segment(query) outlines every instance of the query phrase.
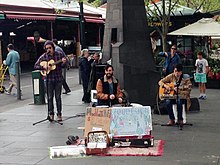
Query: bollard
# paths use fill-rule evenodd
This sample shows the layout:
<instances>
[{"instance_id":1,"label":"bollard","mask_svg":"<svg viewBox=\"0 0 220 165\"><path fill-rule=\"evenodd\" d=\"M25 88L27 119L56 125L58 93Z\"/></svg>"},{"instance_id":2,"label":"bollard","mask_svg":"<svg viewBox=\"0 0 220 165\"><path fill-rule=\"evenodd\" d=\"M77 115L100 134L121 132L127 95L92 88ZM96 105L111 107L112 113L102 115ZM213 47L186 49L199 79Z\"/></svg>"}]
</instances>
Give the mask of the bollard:
<instances>
[{"instance_id":1,"label":"bollard","mask_svg":"<svg viewBox=\"0 0 220 165\"><path fill-rule=\"evenodd\" d=\"M81 84L81 77L80 66L78 70L79 76L79 84Z\"/></svg>"},{"instance_id":2,"label":"bollard","mask_svg":"<svg viewBox=\"0 0 220 165\"><path fill-rule=\"evenodd\" d=\"M44 85L44 81L41 74L39 70L34 70L36 71L32 71L32 78L33 90L34 100L34 104L45 104L45 94Z\"/></svg>"},{"instance_id":3,"label":"bollard","mask_svg":"<svg viewBox=\"0 0 220 165\"><path fill-rule=\"evenodd\" d=\"M63 71L63 77L66 82L66 74L67 70L65 66L64 68Z\"/></svg>"},{"instance_id":4,"label":"bollard","mask_svg":"<svg viewBox=\"0 0 220 165\"><path fill-rule=\"evenodd\" d=\"M18 62L20 61L16 62L16 69L17 83L17 100L21 100L21 92L20 79L20 62Z\"/></svg>"}]
</instances>

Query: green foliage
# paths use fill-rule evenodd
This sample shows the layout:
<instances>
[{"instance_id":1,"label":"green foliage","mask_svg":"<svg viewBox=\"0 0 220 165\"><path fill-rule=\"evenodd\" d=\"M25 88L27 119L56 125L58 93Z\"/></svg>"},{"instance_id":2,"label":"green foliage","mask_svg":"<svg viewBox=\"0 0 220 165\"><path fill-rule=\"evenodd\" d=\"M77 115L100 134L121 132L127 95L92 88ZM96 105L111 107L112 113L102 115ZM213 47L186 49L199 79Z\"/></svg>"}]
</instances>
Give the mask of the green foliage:
<instances>
[{"instance_id":1,"label":"green foliage","mask_svg":"<svg viewBox=\"0 0 220 165\"><path fill-rule=\"evenodd\" d=\"M90 3L92 6L97 7L101 6L101 0L95 0L91 3Z\"/></svg>"},{"instance_id":2,"label":"green foliage","mask_svg":"<svg viewBox=\"0 0 220 165\"><path fill-rule=\"evenodd\" d=\"M55 13L58 14L64 14L66 12L64 10L60 9L54 9Z\"/></svg>"},{"instance_id":3,"label":"green foliage","mask_svg":"<svg viewBox=\"0 0 220 165\"><path fill-rule=\"evenodd\" d=\"M207 12L211 11L218 10L220 9L220 1L218 0L180 0L179 3L181 5L186 6L193 9L200 10L202 12Z\"/></svg>"},{"instance_id":4,"label":"green foliage","mask_svg":"<svg viewBox=\"0 0 220 165\"><path fill-rule=\"evenodd\" d=\"M215 73L219 73L220 71L220 60L218 59L216 59L208 58L208 63L210 68L211 67L212 72Z\"/></svg>"}]
</instances>

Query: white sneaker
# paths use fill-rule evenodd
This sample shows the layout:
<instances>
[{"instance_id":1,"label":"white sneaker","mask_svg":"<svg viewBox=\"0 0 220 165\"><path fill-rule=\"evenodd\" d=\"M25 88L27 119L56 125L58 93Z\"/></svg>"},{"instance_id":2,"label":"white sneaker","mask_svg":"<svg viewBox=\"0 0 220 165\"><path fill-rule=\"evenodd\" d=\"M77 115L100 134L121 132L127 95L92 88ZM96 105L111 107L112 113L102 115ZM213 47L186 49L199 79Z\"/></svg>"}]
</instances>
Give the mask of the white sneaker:
<instances>
[{"instance_id":1,"label":"white sneaker","mask_svg":"<svg viewBox=\"0 0 220 165\"><path fill-rule=\"evenodd\" d=\"M5 90L5 92L7 95L11 95L11 92L8 92L8 90Z\"/></svg>"},{"instance_id":2,"label":"white sneaker","mask_svg":"<svg viewBox=\"0 0 220 165\"><path fill-rule=\"evenodd\" d=\"M207 98L205 94L203 97L202 95L202 100L206 100Z\"/></svg>"},{"instance_id":3,"label":"white sneaker","mask_svg":"<svg viewBox=\"0 0 220 165\"><path fill-rule=\"evenodd\" d=\"M199 99L203 99L203 96L201 95L197 98Z\"/></svg>"}]
</instances>

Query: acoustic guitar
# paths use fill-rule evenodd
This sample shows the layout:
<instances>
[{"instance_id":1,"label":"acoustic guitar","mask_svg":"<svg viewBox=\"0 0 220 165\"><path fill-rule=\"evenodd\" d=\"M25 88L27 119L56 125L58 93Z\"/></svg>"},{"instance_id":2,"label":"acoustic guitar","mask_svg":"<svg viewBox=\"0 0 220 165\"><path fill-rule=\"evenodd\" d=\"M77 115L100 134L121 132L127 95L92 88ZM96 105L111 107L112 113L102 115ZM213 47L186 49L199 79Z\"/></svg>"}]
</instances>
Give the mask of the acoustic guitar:
<instances>
[{"instance_id":1,"label":"acoustic guitar","mask_svg":"<svg viewBox=\"0 0 220 165\"><path fill-rule=\"evenodd\" d=\"M40 66L46 67L47 66L51 66L49 67L48 68L47 70L41 70L40 72L42 76L45 76L51 72L49 71L55 70L56 69L56 65L62 62L62 59L59 60L55 62L54 60L46 61L44 61L40 62Z\"/></svg>"},{"instance_id":2,"label":"acoustic guitar","mask_svg":"<svg viewBox=\"0 0 220 165\"><path fill-rule=\"evenodd\" d=\"M162 99L176 99L177 94L175 90L173 89L176 87L174 83L166 83L166 86L167 84L170 88L170 90L167 90L165 87L161 86L159 88L159 98ZM177 88L180 90L183 90L191 87L191 85L181 85ZM179 94L179 98L185 98L185 97Z\"/></svg>"},{"instance_id":3,"label":"acoustic guitar","mask_svg":"<svg viewBox=\"0 0 220 165\"><path fill-rule=\"evenodd\" d=\"M174 87L175 87L174 83L166 83L166 86L167 84L170 88L170 90L167 90L165 87L161 86L159 88L159 98L161 99L162 98L169 97L173 97L175 94Z\"/></svg>"}]
</instances>

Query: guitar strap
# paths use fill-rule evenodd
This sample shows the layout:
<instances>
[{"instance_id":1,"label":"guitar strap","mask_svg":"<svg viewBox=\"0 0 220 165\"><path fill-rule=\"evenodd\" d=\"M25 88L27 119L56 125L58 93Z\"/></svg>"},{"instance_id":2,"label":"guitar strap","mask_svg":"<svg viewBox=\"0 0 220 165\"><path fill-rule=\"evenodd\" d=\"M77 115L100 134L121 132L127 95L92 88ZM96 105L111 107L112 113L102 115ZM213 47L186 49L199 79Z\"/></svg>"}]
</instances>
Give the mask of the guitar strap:
<instances>
[{"instance_id":1,"label":"guitar strap","mask_svg":"<svg viewBox=\"0 0 220 165\"><path fill-rule=\"evenodd\" d=\"M179 87L183 78L183 74L182 73L179 79L176 83L176 86Z\"/></svg>"}]
</instances>

